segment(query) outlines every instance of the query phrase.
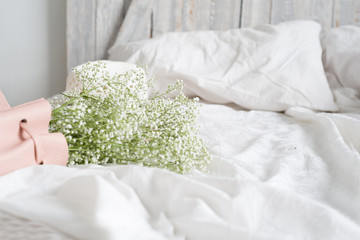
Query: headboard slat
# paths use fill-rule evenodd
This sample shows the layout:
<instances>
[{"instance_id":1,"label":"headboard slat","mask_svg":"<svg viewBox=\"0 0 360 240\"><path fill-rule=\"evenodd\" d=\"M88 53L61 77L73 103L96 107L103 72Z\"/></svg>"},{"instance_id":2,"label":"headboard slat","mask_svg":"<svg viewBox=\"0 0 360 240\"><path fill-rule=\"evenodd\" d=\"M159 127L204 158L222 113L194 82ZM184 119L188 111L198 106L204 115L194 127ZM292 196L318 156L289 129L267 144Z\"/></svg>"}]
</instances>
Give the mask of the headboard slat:
<instances>
[{"instance_id":1,"label":"headboard slat","mask_svg":"<svg viewBox=\"0 0 360 240\"><path fill-rule=\"evenodd\" d=\"M89 60L96 59L96 28L95 30L96 22L96 0L68 0L67 5L67 61L68 71L79 64Z\"/></svg>"},{"instance_id":2,"label":"headboard slat","mask_svg":"<svg viewBox=\"0 0 360 240\"><path fill-rule=\"evenodd\" d=\"M135 41L149 38L151 31L151 16L153 5L154 0L142 1L144 0L132 0L132 1L128 9L119 32L117 35L117 41L124 42Z\"/></svg>"},{"instance_id":3,"label":"headboard slat","mask_svg":"<svg viewBox=\"0 0 360 240\"><path fill-rule=\"evenodd\" d=\"M166 32L175 31L182 31L183 29L182 14L183 10L183 5L182 0L173 1L163 0L159 0L155 2L154 7L152 11L152 38L162 34Z\"/></svg>"},{"instance_id":4,"label":"headboard slat","mask_svg":"<svg viewBox=\"0 0 360 240\"><path fill-rule=\"evenodd\" d=\"M271 15L271 1L267 0L243 0L242 4L241 19L241 27L252 27L261 24L265 24L270 23Z\"/></svg>"},{"instance_id":5,"label":"headboard slat","mask_svg":"<svg viewBox=\"0 0 360 240\"><path fill-rule=\"evenodd\" d=\"M131 0L104 0L100 1L97 1L96 14L96 59L105 59L108 57L107 50L114 42L118 33L122 23L125 17L126 12L130 4Z\"/></svg>"},{"instance_id":6,"label":"headboard slat","mask_svg":"<svg viewBox=\"0 0 360 240\"><path fill-rule=\"evenodd\" d=\"M300 1L294 0L273 0L272 3L271 20L271 24L276 24L278 23L295 19L305 19L314 20L320 23L323 27L323 29L327 29L331 28L332 24L333 1L329 0L304 0Z\"/></svg>"},{"instance_id":7,"label":"headboard slat","mask_svg":"<svg viewBox=\"0 0 360 240\"><path fill-rule=\"evenodd\" d=\"M280 22L298 19L304 19L315 20L322 24L323 29L349 24L360 25L360 0L248 0L67 0L67 46L68 70L75 66L87 61L107 58L107 51L114 41L127 42L145 39L157 36L170 31L187 31L211 29L216 30L222 30L239 27L248 27L266 23L276 24Z\"/></svg>"},{"instance_id":8,"label":"headboard slat","mask_svg":"<svg viewBox=\"0 0 360 240\"><path fill-rule=\"evenodd\" d=\"M353 24L359 26L360 26L360 0L334 0L334 15L333 26L337 27L343 25Z\"/></svg>"},{"instance_id":9,"label":"headboard slat","mask_svg":"<svg viewBox=\"0 0 360 240\"><path fill-rule=\"evenodd\" d=\"M210 2L212 2L211 13L210 12L211 20L210 29L215 30L224 30L232 28L236 28L240 27L241 12L242 2L241 0L234 1L232 0L214 0Z\"/></svg>"}]
</instances>

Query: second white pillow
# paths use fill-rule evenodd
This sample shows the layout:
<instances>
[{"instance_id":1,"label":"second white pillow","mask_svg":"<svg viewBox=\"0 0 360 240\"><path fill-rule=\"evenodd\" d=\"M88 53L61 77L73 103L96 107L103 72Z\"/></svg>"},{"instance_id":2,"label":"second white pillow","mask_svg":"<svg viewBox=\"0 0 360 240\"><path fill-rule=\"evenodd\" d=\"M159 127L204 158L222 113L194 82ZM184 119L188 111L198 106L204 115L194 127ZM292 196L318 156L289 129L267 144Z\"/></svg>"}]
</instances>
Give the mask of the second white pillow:
<instances>
[{"instance_id":1,"label":"second white pillow","mask_svg":"<svg viewBox=\"0 0 360 240\"><path fill-rule=\"evenodd\" d=\"M360 27L347 25L332 29L326 33L322 39L322 42L324 50L324 65L331 88L344 87L353 88L360 92Z\"/></svg>"}]
</instances>

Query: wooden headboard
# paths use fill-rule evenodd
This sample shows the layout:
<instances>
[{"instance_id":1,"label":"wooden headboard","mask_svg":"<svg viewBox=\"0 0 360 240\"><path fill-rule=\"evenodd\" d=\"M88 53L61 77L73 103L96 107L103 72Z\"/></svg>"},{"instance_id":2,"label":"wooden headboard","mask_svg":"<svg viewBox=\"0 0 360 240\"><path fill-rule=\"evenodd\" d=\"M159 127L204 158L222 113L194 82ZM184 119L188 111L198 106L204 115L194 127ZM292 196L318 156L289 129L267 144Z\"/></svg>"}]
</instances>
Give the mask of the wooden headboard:
<instances>
[{"instance_id":1,"label":"wooden headboard","mask_svg":"<svg viewBox=\"0 0 360 240\"><path fill-rule=\"evenodd\" d=\"M169 31L220 30L232 28L247 27L265 23L275 24L280 22L298 19L309 19L317 21L326 29L350 24L360 26L360 0L67 0L67 62L68 70L87 61L107 58L107 51L116 38L124 42L139 40L153 37Z\"/></svg>"}]
</instances>

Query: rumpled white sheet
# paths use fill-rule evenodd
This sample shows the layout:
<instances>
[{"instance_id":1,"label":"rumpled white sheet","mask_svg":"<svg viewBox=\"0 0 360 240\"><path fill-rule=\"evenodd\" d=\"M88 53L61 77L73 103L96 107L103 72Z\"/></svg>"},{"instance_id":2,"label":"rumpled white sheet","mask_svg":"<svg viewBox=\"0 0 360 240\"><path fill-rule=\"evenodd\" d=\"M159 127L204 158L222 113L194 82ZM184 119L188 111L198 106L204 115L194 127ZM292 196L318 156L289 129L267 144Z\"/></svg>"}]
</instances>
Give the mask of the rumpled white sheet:
<instances>
[{"instance_id":1,"label":"rumpled white sheet","mask_svg":"<svg viewBox=\"0 0 360 240\"><path fill-rule=\"evenodd\" d=\"M285 114L259 111L244 111L226 106L203 104L200 120L202 137L214 154L209 174L195 173L185 176L158 169L153 169L135 166L114 166L110 167L92 166L77 168L54 166L34 166L0 177L0 209L12 214L44 223L77 239L246 239L360 239L360 114L340 114L318 113L302 108L290 108Z\"/></svg>"}]
</instances>

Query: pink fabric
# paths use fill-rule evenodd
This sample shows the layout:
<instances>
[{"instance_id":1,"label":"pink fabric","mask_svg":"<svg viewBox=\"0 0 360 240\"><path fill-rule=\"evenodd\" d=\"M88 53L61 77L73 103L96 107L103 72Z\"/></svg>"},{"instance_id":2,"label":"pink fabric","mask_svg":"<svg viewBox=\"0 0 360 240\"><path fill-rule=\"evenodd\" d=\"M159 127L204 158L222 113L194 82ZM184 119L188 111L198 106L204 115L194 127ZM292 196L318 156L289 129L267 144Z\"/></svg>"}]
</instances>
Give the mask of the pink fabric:
<instances>
[{"instance_id":1,"label":"pink fabric","mask_svg":"<svg viewBox=\"0 0 360 240\"><path fill-rule=\"evenodd\" d=\"M10 106L7 101L5 97L1 91L0 92L0 111L3 110L9 109L10 107Z\"/></svg>"},{"instance_id":2,"label":"pink fabric","mask_svg":"<svg viewBox=\"0 0 360 240\"><path fill-rule=\"evenodd\" d=\"M20 168L38 164L49 164L66 165L68 157L68 149L65 137L60 133L48 133L48 127L51 116L51 106L45 99L41 99L20 105L12 108L10 107L1 91L0 92L0 176Z\"/></svg>"}]
</instances>

